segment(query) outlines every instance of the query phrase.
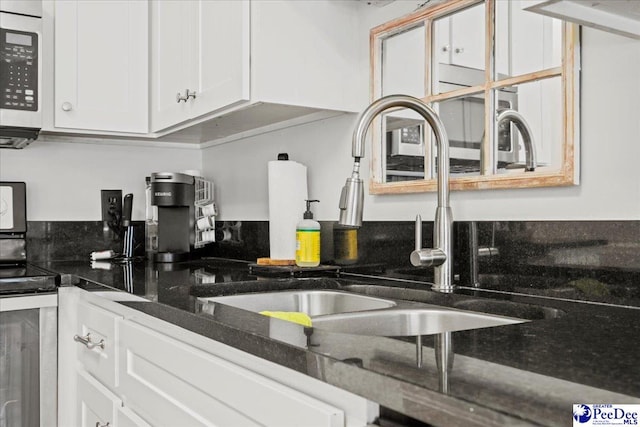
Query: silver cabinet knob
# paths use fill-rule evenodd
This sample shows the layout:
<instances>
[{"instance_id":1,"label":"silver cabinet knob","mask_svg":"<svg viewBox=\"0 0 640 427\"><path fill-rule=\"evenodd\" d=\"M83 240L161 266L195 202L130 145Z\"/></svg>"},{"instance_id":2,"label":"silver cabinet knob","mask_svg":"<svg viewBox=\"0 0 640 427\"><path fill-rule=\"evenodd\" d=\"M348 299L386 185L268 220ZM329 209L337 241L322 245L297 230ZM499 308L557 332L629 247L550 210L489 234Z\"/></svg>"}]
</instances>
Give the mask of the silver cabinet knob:
<instances>
[{"instance_id":1,"label":"silver cabinet knob","mask_svg":"<svg viewBox=\"0 0 640 427\"><path fill-rule=\"evenodd\" d=\"M464 49L463 47L461 48L457 48L453 51L457 54L459 54L464 53Z\"/></svg>"},{"instance_id":2,"label":"silver cabinet knob","mask_svg":"<svg viewBox=\"0 0 640 427\"><path fill-rule=\"evenodd\" d=\"M61 107L63 111L71 111L73 107L71 103L69 102L63 102Z\"/></svg>"},{"instance_id":3,"label":"silver cabinet knob","mask_svg":"<svg viewBox=\"0 0 640 427\"><path fill-rule=\"evenodd\" d=\"M187 102L189 98L191 98L195 99L196 97L196 91L191 91L187 88L186 90L185 88L185 94L183 95L179 92L177 93L176 98L177 103L179 103L182 101Z\"/></svg>"},{"instance_id":4,"label":"silver cabinet knob","mask_svg":"<svg viewBox=\"0 0 640 427\"><path fill-rule=\"evenodd\" d=\"M450 50L450 46L448 45L444 45L443 47L442 45L441 51L444 52L448 52Z\"/></svg>"}]
</instances>

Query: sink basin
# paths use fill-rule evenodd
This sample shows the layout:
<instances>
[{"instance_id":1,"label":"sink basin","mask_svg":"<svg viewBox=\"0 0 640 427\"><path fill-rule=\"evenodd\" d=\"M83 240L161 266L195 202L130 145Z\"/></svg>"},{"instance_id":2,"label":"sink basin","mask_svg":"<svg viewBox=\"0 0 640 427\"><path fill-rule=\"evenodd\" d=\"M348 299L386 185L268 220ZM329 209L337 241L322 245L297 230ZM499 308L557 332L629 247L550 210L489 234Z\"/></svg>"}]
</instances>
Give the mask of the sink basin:
<instances>
[{"instance_id":1,"label":"sink basin","mask_svg":"<svg viewBox=\"0 0 640 427\"><path fill-rule=\"evenodd\" d=\"M476 329L524 322L527 320L444 308L436 306L425 308L397 308L357 313L339 314L314 318L313 327L324 330L360 335L381 336L412 336L433 334L471 329Z\"/></svg>"},{"instance_id":2,"label":"sink basin","mask_svg":"<svg viewBox=\"0 0 640 427\"><path fill-rule=\"evenodd\" d=\"M395 301L332 290L296 290L294 291L265 292L216 297L198 298L200 302L206 304L210 302L219 303L254 312L269 311L303 312L312 317L331 314L381 309L396 306Z\"/></svg>"},{"instance_id":3,"label":"sink basin","mask_svg":"<svg viewBox=\"0 0 640 427\"><path fill-rule=\"evenodd\" d=\"M302 312L312 317L312 327L325 331L373 336L398 337L426 335L520 323L529 321L515 316L490 314L453 308L426 302L413 302L401 299L396 300L389 295L372 296L347 291L329 289L293 290L235 294L226 296L198 297L198 303L201 312L213 314L220 308L216 303L253 312L271 311ZM409 297L416 295L411 294L405 295L397 295Z\"/></svg>"}]
</instances>

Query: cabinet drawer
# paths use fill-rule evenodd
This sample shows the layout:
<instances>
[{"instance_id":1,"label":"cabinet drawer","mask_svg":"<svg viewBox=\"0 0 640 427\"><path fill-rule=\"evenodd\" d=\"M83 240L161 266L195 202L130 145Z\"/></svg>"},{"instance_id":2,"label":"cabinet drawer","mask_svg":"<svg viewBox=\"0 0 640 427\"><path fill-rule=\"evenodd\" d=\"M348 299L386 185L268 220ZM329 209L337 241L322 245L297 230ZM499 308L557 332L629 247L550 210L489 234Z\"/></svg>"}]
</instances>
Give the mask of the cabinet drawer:
<instances>
[{"instance_id":1,"label":"cabinet drawer","mask_svg":"<svg viewBox=\"0 0 640 427\"><path fill-rule=\"evenodd\" d=\"M119 333L124 344L119 350L119 364L121 368L120 391L125 405L133 410L153 426L195 425L290 426L344 426L343 411L208 353L129 321L122 321Z\"/></svg>"},{"instance_id":2,"label":"cabinet drawer","mask_svg":"<svg viewBox=\"0 0 640 427\"><path fill-rule=\"evenodd\" d=\"M104 426L108 425L113 426L116 418L116 409L121 406L121 401L95 379L90 375L82 370L77 370L77 412L76 419L79 420L79 425L83 427L89 427Z\"/></svg>"},{"instance_id":3,"label":"cabinet drawer","mask_svg":"<svg viewBox=\"0 0 640 427\"><path fill-rule=\"evenodd\" d=\"M117 366L117 348L118 340L116 323L123 317L81 300L78 305L78 319L76 336L72 337L76 342L78 360L86 370L112 391L117 387L117 378L116 374Z\"/></svg>"}]
</instances>

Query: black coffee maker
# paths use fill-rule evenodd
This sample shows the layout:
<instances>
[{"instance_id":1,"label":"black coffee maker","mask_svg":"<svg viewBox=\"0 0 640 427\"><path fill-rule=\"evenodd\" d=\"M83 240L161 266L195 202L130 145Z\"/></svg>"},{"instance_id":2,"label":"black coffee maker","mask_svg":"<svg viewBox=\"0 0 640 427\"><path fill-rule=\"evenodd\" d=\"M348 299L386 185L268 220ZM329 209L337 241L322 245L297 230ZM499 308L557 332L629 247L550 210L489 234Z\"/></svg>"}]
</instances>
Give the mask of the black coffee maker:
<instances>
[{"instance_id":1,"label":"black coffee maker","mask_svg":"<svg viewBox=\"0 0 640 427\"><path fill-rule=\"evenodd\" d=\"M193 176L180 173L168 172L151 173L151 204L158 207L158 228L157 232L158 250L154 255L154 261L166 263L188 260L190 253L194 246L195 234L195 180Z\"/></svg>"}]
</instances>

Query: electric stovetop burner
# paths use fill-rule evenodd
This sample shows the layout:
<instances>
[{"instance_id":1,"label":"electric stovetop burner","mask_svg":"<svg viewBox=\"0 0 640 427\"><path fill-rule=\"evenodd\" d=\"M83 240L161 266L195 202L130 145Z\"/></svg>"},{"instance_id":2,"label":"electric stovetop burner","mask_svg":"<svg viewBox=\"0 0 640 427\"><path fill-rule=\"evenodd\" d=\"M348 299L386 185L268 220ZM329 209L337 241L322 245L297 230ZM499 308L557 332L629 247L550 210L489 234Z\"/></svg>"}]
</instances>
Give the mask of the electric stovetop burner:
<instances>
[{"instance_id":1,"label":"electric stovetop burner","mask_svg":"<svg viewBox=\"0 0 640 427\"><path fill-rule=\"evenodd\" d=\"M25 182L0 181L0 295L54 291L60 283L60 276L56 274L27 263L26 236L27 230L26 197L26 186Z\"/></svg>"},{"instance_id":2,"label":"electric stovetop burner","mask_svg":"<svg viewBox=\"0 0 640 427\"><path fill-rule=\"evenodd\" d=\"M4 265L0 264L0 294L55 291L60 282L60 276L56 274L32 265L26 263L24 264L10 264Z\"/></svg>"}]
</instances>

